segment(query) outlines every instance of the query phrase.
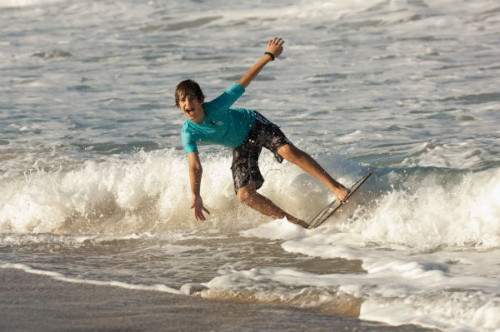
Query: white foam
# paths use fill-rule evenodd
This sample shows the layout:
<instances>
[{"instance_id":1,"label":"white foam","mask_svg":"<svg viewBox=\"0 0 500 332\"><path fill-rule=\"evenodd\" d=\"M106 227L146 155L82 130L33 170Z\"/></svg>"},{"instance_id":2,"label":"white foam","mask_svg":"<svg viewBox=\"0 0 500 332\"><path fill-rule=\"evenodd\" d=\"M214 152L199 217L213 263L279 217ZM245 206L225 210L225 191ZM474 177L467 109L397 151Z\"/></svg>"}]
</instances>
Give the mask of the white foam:
<instances>
[{"instance_id":1,"label":"white foam","mask_svg":"<svg viewBox=\"0 0 500 332\"><path fill-rule=\"evenodd\" d=\"M302 227L294 224L290 222L285 218L277 220L265 223L261 225L256 228L254 228L240 232L240 235L247 237L256 237L270 239L279 239L288 240L300 238L304 237L308 231Z\"/></svg>"},{"instance_id":2,"label":"white foam","mask_svg":"<svg viewBox=\"0 0 500 332\"><path fill-rule=\"evenodd\" d=\"M344 143L349 143L358 141L365 136L361 130L355 130L353 131L338 138L337 137L337 141Z\"/></svg>"},{"instance_id":3,"label":"white foam","mask_svg":"<svg viewBox=\"0 0 500 332\"><path fill-rule=\"evenodd\" d=\"M158 233L168 228L199 226L192 215L191 200L186 160L184 155L173 150L140 152L126 158L110 157L101 162L89 161L71 170L44 171L40 170L18 177L8 178L0 190L0 232L29 233L71 233L78 232L109 234L119 236L152 230ZM310 210L306 206L317 209L327 201L330 195L309 177L304 175L298 168L287 163L277 164L269 153L261 158L261 169L267 180L260 191L290 213L303 217ZM202 179L201 193L205 204L212 213L208 219L230 224L240 223L243 229L246 222L256 222L264 218L238 202L234 193L230 169L230 159L225 155L215 155L204 160L204 175Z\"/></svg>"},{"instance_id":4,"label":"white foam","mask_svg":"<svg viewBox=\"0 0 500 332\"><path fill-rule=\"evenodd\" d=\"M439 145L428 142L420 144L416 149L412 150L412 155L406 158L402 161L402 165L412 167L420 166L421 167L442 167L458 169L472 169L486 159L487 152L480 147L475 147L466 142L442 144Z\"/></svg>"},{"instance_id":5,"label":"white foam","mask_svg":"<svg viewBox=\"0 0 500 332\"><path fill-rule=\"evenodd\" d=\"M383 0L378 0L360 1L354 0L327 2L320 0L308 0L289 5L268 6L264 8L253 7L242 10L228 7L223 10L218 8L213 10L206 10L201 14L197 12L186 14L174 24L202 19L208 17L212 17L217 18L212 22L208 23L207 25L231 24L236 21L244 21L248 24L253 24L257 23L264 26L270 24L276 20L285 21L293 20L296 23L298 18L303 22L323 20L328 23L334 20L338 20L348 15L352 15L366 10L378 4L383 3Z\"/></svg>"},{"instance_id":6,"label":"white foam","mask_svg":"<svg viewBox=\"0 0 500 332\"><path fill-rule=\"evenodd\" d=\"M0 8L5 8L26 7L42 5L44 5L63 1L64 0L0 0Z\"/></svg>"},{"instance_id":7,"label":"white foam","mask_svg":"<svg viewBox=\"0 0 500 332\"><path fill-rule=\"evenodd\" d=\"M21 264L4 263L0 262L0 268L7 269L14 269L21 270L28 273L50 277L55 280L72 283L93 285L100 286L110 286L128 289L137 290L156 291L174 294L185 294L179 290L172 288L162 284L152 285L133 284L117 281L105 281L67 277L57 272L35 269L29 266Z\"/></svg>"},{"instance_id":8,"label":"white foam","mask_svg":"<svg viewBox=\"0 0 500 332\"><path fill-rule=\"evenodd\" d=\"M257 268L241 271L230 269L220 271L221 275L206 283L208 290L203 291L206 297L235 296L248 296L264 301L279 301L297 305L292 299L314 287L315 299L324 287L330 290L321 294L322 301L314 301L306 296L300 299L310 307L322 308L335 302L341 293L361 299L360 318L385 322L392 325L415 324L450 331L496 331L500 309L500 284L497 277L500 271L497 261L500 244L499 240L499 169L466 174L444 186L442 180L434 173L405 179L408 185L383 195L371 209L359 209L348 223L333 225L328 224L313 230L301 230L290 224L273 221L242 232L242 236L254 236L273 240L281 239L283 249L289 252L325 258L342 258L350 260L360 260L366 273L352 274L317 274L282 268ZM398 175L389 174L389 179L398 181Z\"/></svg>"},{"instance_id":9,"label":"white foam","mask_svg":"<svg viewBox=\"0 0 500 332\"><path fill-rule=\"evenodd\" d=\"M363 303L360 318L370 320L382 321L392 325L413 324L450 331L497 331L500 322L498 318L500 313L500 301L496 298L476 292L458 292L454 293L444 292L438 292L419 296L415 295L408 296L404 299L387 297L379 298L372 297Z\"/></svg>"},{"instance_id":10,"label":"white foam","mask_svg":"<svg viewBox=\"0 0 500 332\"><path fill-rule=\"evenodd\" d=\"M433 254L417 254L411 250L393 250L370 248L360 242L357 246L349 234L316 234L314 238L283 242L283 248L288 251L328 258L341 257L348 259L359 259L368 274L353 276L338 275L333 285L346 285L342 289L364 299L361 309L360 319L381 321L395 325L412 323L451 331L461 328L472 330L491 331L497 322L496 315L500 309L498 299L499 295L498 266L489 272L499 251L472 253L440 251ZM363 241L361 236L358 240Z\"/></svg>"},{"instance_id":11,"label":"white foam","mask_svg":"<svg viewBox=\"0 0 500 332\"><path fill-rule=\"evenodd\" d=\"M363 215L359 215L357 222L346 226L346 230L362 237L366 243L373 242L386 244L405 245L422 250L443 246L472 246L488 248L500 246L500 170L496 169L462 176L459 182L454 185L443 186L441 178L431 175L423 178L407 179L409 190L394 190L378 199L376 208Z\"/></svg>"},{"instance_id":12,"label":"white foam","mask_svg":"<svg viewBox=\"0 0 500 332\"><path fill-rule=\"evenodd\" d=\"M497 327L500 308L498 281L494 278L477 277L467 277L453 273L441 256L413 255L407 252L389 252L365 248L350 248L350 257L362 260L367 273L355 274L316 274L289 269L273 268L255 268L243 271L229 270L221 271L222 275L205 284L209 288L201 293L206 297L235 296L245 296L267 302L279 302L312 307L320 309L335 302L339 296L350 296L361 299L360 319L382 321L392 325L415 324L451 331L461 329L483 331L493 331ZM321 243L317 249L315 242L304 239L310 246L298 246L296 240L284 242L284 248L289 251L308 254L323 252L322 257L339 257L339 253L346 249L336 250L337 244L330 244L330 249ZM301 298L296 302L292 299Z\"/></svg>"}]
</instances>

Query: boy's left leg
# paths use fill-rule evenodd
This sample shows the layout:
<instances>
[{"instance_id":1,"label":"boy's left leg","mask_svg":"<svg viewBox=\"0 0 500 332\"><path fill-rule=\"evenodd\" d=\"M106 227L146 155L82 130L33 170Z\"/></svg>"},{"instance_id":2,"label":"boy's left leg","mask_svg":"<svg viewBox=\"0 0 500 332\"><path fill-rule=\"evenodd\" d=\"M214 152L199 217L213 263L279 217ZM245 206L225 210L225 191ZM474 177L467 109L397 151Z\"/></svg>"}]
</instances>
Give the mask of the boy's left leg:
<instances>
[{"instance_id":1,"label":"boy's left leg","mask_svg":"<svg viewBox=\"0 0 500 332\"><path fill-rule=\"evenodd\" d=\"M258 211L263 214L273 218L280 219L286 217L288 221L299 225L306 228L308 227L308 224L302 220L295 217L289 214L280 208L276 205L269 199L261 194L257 193L255 183L250 183L249 185L239 188L237 192L237 196L240 202L241 202Z\"/></svg>"},{"instance_id":2,"label":"boy's left leg","mask_svg":"<svg viewBox=\"0 0 500 332\"><path fill-rule=\"evenodd\" d=\"M294 146L292 143L281 145L277 150L278 154L286 160L295 164L307 173L317 179L327 187L330 191L336 195L339 200L343 201L348 194L349 190L331 177L310 155Z\"/></svg>"}]
</instances>

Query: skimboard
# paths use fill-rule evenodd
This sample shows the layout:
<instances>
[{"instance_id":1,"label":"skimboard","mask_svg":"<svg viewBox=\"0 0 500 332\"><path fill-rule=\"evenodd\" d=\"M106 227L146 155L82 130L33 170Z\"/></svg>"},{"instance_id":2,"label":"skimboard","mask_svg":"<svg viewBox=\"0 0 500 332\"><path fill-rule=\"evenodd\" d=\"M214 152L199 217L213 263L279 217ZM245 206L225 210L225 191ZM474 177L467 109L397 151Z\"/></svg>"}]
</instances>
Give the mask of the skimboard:
<instances>
[{"instance_id":1,"label":"skimboard","mask_svg":"<svg viewBox=\"0 0 500 332\"><path fill-rule=\"evenodd\" d=\"M361 178L357 181L350 187L350 191L344 202L342 202L336 199L321 210L317 213L314 217L307 221L308 225L308 229L316 228L322 224L328 219L338 210L343 206L349 203L349 199L363 184L372 174L371 172Z\"/></svg>"}]
</instances>

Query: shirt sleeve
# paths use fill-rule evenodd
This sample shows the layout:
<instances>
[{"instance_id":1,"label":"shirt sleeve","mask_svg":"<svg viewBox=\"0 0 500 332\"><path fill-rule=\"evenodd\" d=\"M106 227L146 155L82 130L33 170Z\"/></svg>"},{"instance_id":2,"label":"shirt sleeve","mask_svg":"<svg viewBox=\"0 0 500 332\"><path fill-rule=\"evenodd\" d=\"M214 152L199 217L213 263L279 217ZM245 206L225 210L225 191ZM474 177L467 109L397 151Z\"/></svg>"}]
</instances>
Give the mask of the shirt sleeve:
<instances>
[{"instance_id":1,"label":"shirt sleeve","mask_svg":"<svg viewBox=\"0 0 500 332\"><path fill-rule=\"evenodd\" d=\"M182 130L181 135L181 139L184 151L187 153L196 152L198 152L196 141L192 134L185 130Z\"/></svg>"},{"instance_id":2,"label":"shirt sleeve","mask_svg":"<svg viewBox=\"0 0 500 332\"><path fill-rule=\"evenodd\" d=\"M234 83L224 91L221 95L205 104L204 107L215 110L224 110L228 109L232 105L242 96L245 91L245 89L242 85L238 83Z\"/></svg>"}]
</instances>

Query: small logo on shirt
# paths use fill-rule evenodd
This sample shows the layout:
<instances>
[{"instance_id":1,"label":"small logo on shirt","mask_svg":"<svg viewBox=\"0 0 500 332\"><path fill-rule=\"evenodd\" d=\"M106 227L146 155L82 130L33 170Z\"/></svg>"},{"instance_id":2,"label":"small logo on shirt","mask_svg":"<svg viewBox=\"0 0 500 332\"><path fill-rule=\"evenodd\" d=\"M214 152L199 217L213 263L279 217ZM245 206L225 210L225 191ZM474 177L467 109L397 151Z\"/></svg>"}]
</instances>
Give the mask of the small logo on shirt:
<instances>
[{"instance_id":1,"label":"small logo on shirt","mask_svg":"<svg viewBox=\"0 0 500 332\"><path fill-rule=\"evenodd\" d=\"M223 126L224 124L224 122L220 121L212 121L214 120L210 121L210 124L214 126Z\"/></svg>"}]
</instances>

